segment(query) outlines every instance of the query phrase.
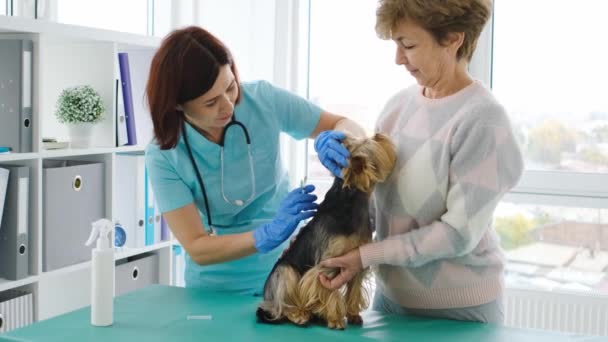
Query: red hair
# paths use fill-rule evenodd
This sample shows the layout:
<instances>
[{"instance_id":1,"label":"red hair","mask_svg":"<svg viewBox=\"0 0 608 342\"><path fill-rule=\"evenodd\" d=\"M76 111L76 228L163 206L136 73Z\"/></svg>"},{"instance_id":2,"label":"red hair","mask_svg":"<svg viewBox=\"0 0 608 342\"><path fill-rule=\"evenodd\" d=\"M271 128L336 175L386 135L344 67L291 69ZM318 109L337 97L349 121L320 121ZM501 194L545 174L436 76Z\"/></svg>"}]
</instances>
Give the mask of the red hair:
<instances>
[{"instance_id":1,"label":"red hair","mask_svg":"<svg viewBox=\"0 0 608 342\"><path fill-rule=\"evenodd\" d=\"M151 114L157 144L164 150L174 148L179 140L181 133L184 113L176 108L182 104L206 93L214 84L222 66L229 64L239 90L236 102L239 103L241 94L238 73L232 55L227 47L217 38L207 31L199 27L192 26L173 31L165 37L152 59L148 81L146 87L146 95Z\"/></svg>"}]
</instances>

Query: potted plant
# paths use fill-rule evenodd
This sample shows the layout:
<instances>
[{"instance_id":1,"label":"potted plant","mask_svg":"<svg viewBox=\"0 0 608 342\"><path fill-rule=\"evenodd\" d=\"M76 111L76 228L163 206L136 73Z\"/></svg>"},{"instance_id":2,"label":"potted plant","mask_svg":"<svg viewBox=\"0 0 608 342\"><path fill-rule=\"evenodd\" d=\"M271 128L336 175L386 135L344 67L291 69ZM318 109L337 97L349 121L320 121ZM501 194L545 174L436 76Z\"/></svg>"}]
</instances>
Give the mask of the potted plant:
<instances>
[{"instance_id":1,"label":"potted plant","mask_svg":"<svg viewBox=\"0 0 608 342\"><path fill-rule=\"evenodd\" d=\"M83 85L64 89L60 95L57 102L56 115L59 121L67 126L71 142L70 146L76 148L85 148L90 147L93 128L95 123L103 120L104 106L101 97L91 86Z\"/></svg>"}]
</instances>

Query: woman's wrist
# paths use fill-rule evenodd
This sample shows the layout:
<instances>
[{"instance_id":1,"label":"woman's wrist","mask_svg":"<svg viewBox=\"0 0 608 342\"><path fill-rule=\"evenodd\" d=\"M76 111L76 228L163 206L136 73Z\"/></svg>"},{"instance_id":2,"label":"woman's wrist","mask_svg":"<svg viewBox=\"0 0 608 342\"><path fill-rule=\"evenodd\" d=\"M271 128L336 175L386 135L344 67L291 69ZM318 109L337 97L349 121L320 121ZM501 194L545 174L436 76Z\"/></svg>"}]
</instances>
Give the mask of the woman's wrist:
<instances>
[{"instance_id":1,"label":"woman's wrist","mask_svg":"<svg viewBox=\"0 0 608 342\"><path fill-rule=\"evenodd\" d=\"M359 252L362 268L366 268L370 266L383 263L384 257L384 252L382 248L376 243L373 242L359 247Z\"/></svg>"}]
</instances>

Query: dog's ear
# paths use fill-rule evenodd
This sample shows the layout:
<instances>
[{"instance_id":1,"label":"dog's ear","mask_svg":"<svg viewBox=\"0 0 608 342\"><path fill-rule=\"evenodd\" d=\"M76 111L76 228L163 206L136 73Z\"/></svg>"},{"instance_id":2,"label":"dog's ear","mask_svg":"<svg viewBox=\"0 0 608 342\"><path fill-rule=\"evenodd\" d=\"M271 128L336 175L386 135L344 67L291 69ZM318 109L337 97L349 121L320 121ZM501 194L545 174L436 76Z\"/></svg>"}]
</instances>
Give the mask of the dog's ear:
<instances>
[{"instance_id":1,"label":"dog's ear","mask_svg":"<svg viewBox=\"0 0 608 342\"><path fill-rule=\"evenodd\" d=\"M350 160L350 167L353 173L356 174L361 174L364 170L366 166L366 162L365 158L358 156L353 156Z\"/></svg>"},{"instance_id":2,"label":"dog's ear","mask_svg":"<svg viewBox=\"0 0 608 342\"><path fill-rule=\"evenodd\" d=\"M346 138L343 142L351 154L348 166L343 171L344 187L355 187L364 192L370 193L375 183L384 181L391 172L394 165L396 153L394 145L388 137L382 134L377 134L370 139L360 139Z\"/></svg>"},{"instance_id":3,"label":"dog's ear","mask_svg":"<svg viewBox=\"0 0 608 342\"><path fill-rule=\"evenodd\" d=\"M385 147L388 145L392 146L394 150L393 144L389 137L387 135L380 133L375 133L371 140L373 140L382 145Z\"/></svg>"},{"instance_id":4,"label":"dog's ear","mask_svg":"<svg viewBox=\"0 0 608 342\"><path fill-rule=\"evenodd\" d=\"M364 192L370 192L372 188L374 175L373 165L363 156L352 156L350 159L349 166L343 170L344 186L350 187L353 186Z\"/></svg>"},{"instance_id":5,"label":"dog's ear","mask_svg":"<svg viewBox=\"0 0 608 342\"><path fill-rule=\"evenodd\" d=\"M378 177L377 181L382 182L386 179L392 170L394 166L396 158L396 150L395 146L392 142L389 137L383 134L377 133L371 138L378 144L373 154L374 156L373 160L374 164L374 168L378 171Z\"/></svg>"}]
</instances>

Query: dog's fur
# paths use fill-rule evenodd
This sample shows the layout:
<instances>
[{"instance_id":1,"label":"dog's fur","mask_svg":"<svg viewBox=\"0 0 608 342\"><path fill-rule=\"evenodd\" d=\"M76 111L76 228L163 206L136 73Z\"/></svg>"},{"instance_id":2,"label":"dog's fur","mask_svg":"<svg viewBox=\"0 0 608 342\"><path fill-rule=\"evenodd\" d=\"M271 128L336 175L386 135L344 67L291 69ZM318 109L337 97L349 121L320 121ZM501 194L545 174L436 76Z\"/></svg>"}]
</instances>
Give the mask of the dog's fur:
<instances>
[{"instance_id":1,"label":"dog's fur","mask_svg":"<svg viewBox=\"0 0 608 342\"><path fill-rule=\"evenodd\" d=\"M277 262L266 281L264 291L264 300L256 311L258 321L266 323L277 323L290 321L298 325L305 325L313 319L325 322L330 329L345 329L344 316L350 324L362 324L360 313L369 305L369 295L364 282L369 270L364 270L353 278L345 288L332 291L322 286L319 280L320 273L324 273L330 278L336 275L337 269L323 268L318 264L325 259L342 255L372 240L372 230L368 208L370 195L376 183L384 181L392 171L395 161L395 147L386 136L377 133L372 139L355 139L347 137L343 142L351 155L348 166L342 172L344 180L337 178L321 203L315 216L300 232L290 246Z\"/></svg>"}]
</instances>

